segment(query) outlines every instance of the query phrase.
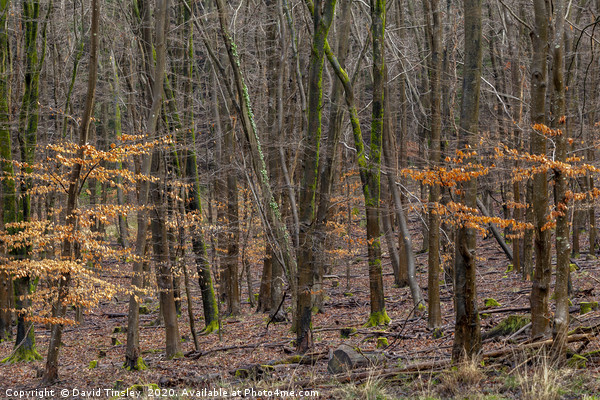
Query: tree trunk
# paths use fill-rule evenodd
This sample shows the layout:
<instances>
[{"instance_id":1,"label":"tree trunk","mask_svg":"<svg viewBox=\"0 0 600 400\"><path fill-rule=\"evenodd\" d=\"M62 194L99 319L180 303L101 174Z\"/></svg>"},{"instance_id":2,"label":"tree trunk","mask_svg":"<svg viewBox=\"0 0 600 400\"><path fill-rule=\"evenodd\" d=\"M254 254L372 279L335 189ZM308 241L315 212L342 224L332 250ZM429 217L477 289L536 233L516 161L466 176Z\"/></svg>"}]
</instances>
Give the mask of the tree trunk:
<instances>
[{"instance_id":1,"label":"tree trunk","mask_svg":"<svg viewBox=\"0 0 600 400\"><path fill-rule=\"evenodd\" d=\"M7 27L7 19L10 1L0 1L0 158L1 172L0 170L2 205L2 220L0 220L0 230L5 231L5 224L17 222L16 190L12 160L12 148L10 128L10 81L9 75L10 67L10 56L9 37ZM10 312L10 297L14 294L9 291L12 278L9 274L0 271L0 343L12 336L12 312ZM15 228L10 228L8 232L13 233Z\"/></svg>"},{"instance_id":2,"label":"tree trunk","mask_svg":"<svg viewBox=\"0 0 600 400\"><path fill-rule=\"evenodd\" d=\"M169 255L169 243L166 222L166 215L165 204L167 199L160 186L164 184L164 179L165 175L164 171L165 167L163 163L164 155L157 149L152 156L152 175L163 179L151 183L150 188L152 200L154 208L151 214L152 245L153 249L154 260L156 267L157 279L159 295L159 305L165 326L166 342L166 357L169 359L176 357L182 356L180 342L179 330L177 320L177 312L174 294L173 275L171 261Z\"/></svg>"},{"instance_id":3,"label":"tree trunk","mask_svg":"<svg viewBox=\"0 0 600 400\"><path fill-rule=\"evenodd\" d=\"M325 0L323 3L319 0L312 11L314 28L308 79L308 124L304 136L304 147L302 151L303 166L301 186L299 199L300 245L298 252L298 289L296 322L297 336L297 351L306 352L312 345L311 323L312 319L312 297L316 256L314 252L317 239L315 229L315 199L317 187L319 152L321 136L322 96L322 76L324 64L324 49L329 29L333 20L335 5L335 0Z\"/></svg>"},{"instance_id":4,"label":"tree trunk","mask_svg":"<svg viewBox=\"0 0 600 400\"><path fill-rule=\"evenodd\" d=\"M328 135L324 153L321 158L319 186L319 191L315 233L316 240L315 295L315 306L318 311L323 311L323 276L326 272L326 266L330 261L326 256L326 247L328 243L326 229L327 218L331 213L330 209L332 192L334 187L334 177L336 166L339 162L339 143L342 131L342 126L344 111L342 104L343 87L337 78L332 85ZM338 39L336 52L338 55L340 64L344 67L350 41L346 39L349 34L351 22L350 14L351 2L346 0L340 0L340 23L336 30Z\"/></svg>"},{"instance_id":5,"label":"tree trunk","mask_svg":"<svg viewBox=\"0 0 600 400\"><path fill-rule=\"evenodd\" d=\"M221 33L228 55L234 78L234 82L240 103L237 109L246 138L250 146L253 171L258 179L262 195L262 211L267 222L270 227L267 232L272 238L277 247L275 254L283 263L283 267L291 287L292 297L296 299L296 288L295 281L296 265L290 236L281 216L279 206L274 199L263 154L247 88L241 71L239 57L236 46L229 31L226 8L223 0L216 0L217 4Z\"/></svg>"},{"instance_id":6,"label":"tree trunk","mask_svg":"<svg viewBox=\"0 0 600 400\"><path fill-rule=\"evenodd\" d=\"M532 202L535 220L535 272L532 279L533 283L530 300L532 315L532 337L542 336L548 328L548 301L550 289L551 270L550 257L550 230L544 227L547 222L548 194L547 172L538 172L533 177L533 193ZM533 47L531 70L531 124L546 124L546 108L547 68L546 61L548 53L548 27L549 11L545 0L534 0L535 28L531 36ZM531 154L546 156L547 140L545 136L534 130L531 134Z\"/></svg>"},{"instance_id":7,"label":"tree trunk","mask_svg":"<svg viewBox=\"0 0 600 400\"><path fill-rule=\"evenodd\" d=\"M431 55L429 59L431 120L431 133L429 154L430 168L435 169L439 168L441 157L441 142L442 116L441 100L442 96L441 87L442 59L442 27L440 6L438 0L423 0L426 18L426 30L428 34ZM440 257L440 230L441 218L437 209L441 199L441 188L439 183L435 182L430 186L428 208L429 218L428 241L429 245L428 262L428 327L433 330L442 326L441 316L439 279L440 269L439 261Z\"/></svg>"},{"instance_id":8,"label":"tree trunk","mask_svg":"<svg viewBox=\"0 0 600 400\"><path fill-rule=\"evenodd\" d=\"M476 276L476 230L463 224L458 233L455 263L455 277L454 281L455 299L455 313L456 317L454 342L452 353L452 360L457 361L465 358L470 359L477 355L481 348L481 338L479 314L477 307ZM482 9L481 0L464 0L465 20L464 24L465 34L465 56L461 107L459 148L463 149L471 145L478 134L479 120L479 104L482 58ZM471 177L469 181L462 183L461 203L472 209L476 209L477 191L477 178Z\"/></svg>"},{"instance_id":9,"label":"tree trunk","mask_svg":"<svg viewBox=\"0 0 600 400\"><path fill-rule=\"evenodd\" d=\"M30 164L23 169L29 174L33 172L33 165L35 161L35 154L37 147L37 141L39 114L39 79L41 67L37 47L39 9L40 5L38 0L25 0L23 4L23 18L25 22L25 74L24 78L25 86L19 118L18 138L22 162ZM15 345L16 353L10 358L10 362L17 362L21 360L37 360L41 358L35 347L35 330L33 324L25 319L22 310L30 307L30 296L33 288L28 276L13 280L15 300L15 307L17 311L17 332ZM31 222L31 196L29 192L33 185L32 179L28 177L21 186L21 199L19 200L23 222ZM31 246L26 246L17 251L20 258L30 257Z\"/></svg>"},{"instance_id":10,"label":"tree trunk","mask_svg":"<svg viewBox=\"0 0 600 400\"><path fill-rule=\"evenodd\" d=\"M373 92L370 153L368 162L367 189L365 200L367 223L367 234L369 269L370 302L371 314L366 325L373 326L388 324L390 320L385 309L384 292L382 275L381 252L381 245L379 223L380 188L381 148L382 143L384 116L384 87L385 81L384 66L385 52L384 37L386 10L386 0L371 0L370 3L372 44L373 48Z\"/></svg>"},{"instance_id":11,"label":"tree trunk","mask_svg":"<svg viewBox=\"0 0 600 400\"><path fill-rule=\"evenodd\" d=\"M133 264L132 287L133 292L130 296L128 318L127 343L124 368L131 370L139 370L147 368L141 356L139 341L139 304L138 299L141 294L140 290L144 282L144 268L146 253L146 241L149 213L146 208L149 203L150 184L148 180L143 180L139 185L139 192L138 205L140 209L137 216L136 257ZM146 47L145 62L146 76L151 84L147 93L147 99L151 101L151 107L147 116L146 128L147 132L147 140L154 140L157 129L157 124L161 110L163 91L163 83L165 71L165 40L164 36L167 22L168 0L157 0L155 15L156 66L152 64L152 56L147 51L152 48L152 40L149 3L142 2L142 33ZM143 155L140 174L149 178L151 171L152 155Z\"/></svg>"},{"instance_id":12,"label":"tree trunk","mask_svg":"<svg viewBox=\"0 0 600 400\"><path fill-rule=\"evenodd\" d=\"M84 147L88 144L89 136L89 128L93 113L97 80L98 60L97 56L99 39L99 7L98 0L92 0L91 6L92 12L91 19L89 64L88 81L85 107L81 121L79 136L79 148L75 157L82 160L85 158ZM77 221L77 200L80 189L82 163L76 162L73 166L70 173L66 209L66 222L68 227L72 232L72 236L76 237ZM58 358L62 335L63 324L53 324L51 330L51 334L49 342L47 359L43 379L44 383L51 384L58 380ZM65 317L67 300L69 293L69 287L71 276L69 271L61 273L59 281L58 298L55 307L56 313L55 317L61 318ZM78 257L75 250L78 244L67 237L63 242L62 255L63 260L76 261Z\"/></svg>"},{"instance_id":13,"label":"tree trunk","mask_svg":"<svg viewBox=\"0 0 600 400\"><path fill-rule=\"evenodd\" d=\"M557 166L554 170L554 197L555 207L558 212L556 219L556 273L555 292L556 308L554 316L553 333L554 342L552 348L555 357L561 361L566 359L568 329L569 323L569 303L568 288L570 268L569 220L567 192L568 184L567 171ZM567 146L566 109L564 77L564 40L565 8L563 0L553 0L553 6L554 14L552 20L554 24L554 34L552 50L552 62L553 102L552 113L554 117L553 128L563 132L557 132L555 139L556 147L555 160L562 163L567 163Z\"/></svg>"}]
</instances>

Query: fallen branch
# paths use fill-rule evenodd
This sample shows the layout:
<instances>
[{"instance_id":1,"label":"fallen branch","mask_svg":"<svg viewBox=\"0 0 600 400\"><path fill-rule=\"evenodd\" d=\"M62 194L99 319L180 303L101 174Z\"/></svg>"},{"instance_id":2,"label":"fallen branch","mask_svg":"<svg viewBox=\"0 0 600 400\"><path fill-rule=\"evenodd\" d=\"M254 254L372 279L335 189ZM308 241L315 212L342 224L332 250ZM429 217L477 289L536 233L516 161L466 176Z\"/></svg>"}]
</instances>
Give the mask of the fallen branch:
<instances>
[{"instance_id":1,"label":"fallen branch","mask_svg":"<svg viewBox=\"0 0 600 400\"><path fill-rule=\"evenodd\" d=\"M200 352L192 351L186 353L185 356L194 360L198 359L206 355L216 352L242 349L263 347L265 348L280 347L284 346L290 342L288 341L282 341L284 342L272 343L269 344L267 343L249 344L245 345L229 346L218 348L208 350Z\"/></svg>"}]
</instances>

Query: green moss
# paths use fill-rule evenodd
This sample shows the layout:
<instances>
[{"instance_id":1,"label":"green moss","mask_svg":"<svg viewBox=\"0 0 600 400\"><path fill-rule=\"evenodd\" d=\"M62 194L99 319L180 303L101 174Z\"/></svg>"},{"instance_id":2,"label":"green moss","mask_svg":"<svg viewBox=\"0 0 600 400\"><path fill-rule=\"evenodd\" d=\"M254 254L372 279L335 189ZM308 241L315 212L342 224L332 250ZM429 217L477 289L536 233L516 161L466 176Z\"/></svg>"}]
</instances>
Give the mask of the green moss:
<instances>
[{"instance_id":1,"label":"green moss","mask_svg":"<svg viewBox=\"0 0 600 400\"><path fill-rule=\"evenodd\" d=\"M376 347L379 348L385 348L389 346L389 343L387 338L383 337L378 337Z\"/></svg>"},{"instance_id":2,"label":"green moss","mask_svg":"<svg viewBox=\"0 0 600 400\"><path fill-rule=\"evenodd\" d=\"M391 320L384 308L384 310L380 312L371 313L369 319L364 326L367 327L373 327L390 324Z\"/></svg>"},{"instance_id":3,"label":"green moss","mask_svg":"<svg viewBox=\"0 0 600 400\"><path fill-rule=\"evenodd\" d=\"M98 361L96 360L92 360L89 364L88 369L95 369L97 367L98 363Z\"/></svg>"},{"instance_id":4,"label":"green moss","mask_svg":"<svg viewBox=\"0 0 600 400\"><path fill-rule=\"evenodd\" d=\"M499 324L489 331L482 335L482 339L491 338L499 336L505 336L516 332L523 327L528 324L531 320L530 316L514 315L510 315L499 323Z\"/></svg>"},{"instance_id":5,"label":"green moss","mask_svg":"<svg viewBox=\"0 0 600 400\"><path fill-rule=\"evenodd\" d=\"M168 359L180 359L184 357L183 352L180 351L176 353L171 357Z\"/></svg>"},{"instance_id":6,"label":"green moss","mask_svg":"<svg viewBox=\"0 0 600 400\"><path fill-rule=\"evenodd\" d=\"M570 265L569 263L570 272L576 272L578 269L577 265L573 263L571 263Z\"/></svg>"},{"instance_id":7,"label":"green moss","mask_svg":"<svg viewBox=\"0 0 600 400\"><path fill-rule=\"evenodd\" d=\"M583 369L587 367L587 365L588 359L585 357L578 354L573 354L572 357L567 360L567 365L572 368L581 369Z\"/></svg>"},{"instance_id":8,"label":"green moss","mask_svg":"<svg viewBox=\"0 0 600 400\"><path fill-rule=\"evenodd\" d=\"M115 327L113 330L112 334L121 333L125 333L127 332L127 328L125 327Z\"/></svg>"},{"instance_id":9,"label":"green moss","mask_svg":"<svg viewBox=\"0 0 600 400\"><path fill-rule=\"evenodd\" d=\"M354 295L353 293L349 292L345 292L343 295L346 297L353 297Z\"/></svg>"},{"instance_id":10,"label":"green moss","mask_svg":"<svg viewBox=\"0 0 600 400\"><path fill-rule=\"evenodd\" d=\"M111 343L114 347L115 346L123 344L117 339L119 338L113 337L111 337Z\"/></svg>"},{"instance_id":11,"label":"green moss","mask_svg":"<svg viewBox=\"0 0 600 400\"><path fill-rule=\"evenodd\" d=\"M23 347L19 347L11 356L4 358L1 362L3 363L12 364L20 362L32 362L41 360L42 356L39 354L35 348L31 349L27 349Z\"/></svg>"},{"instance_id":12,"label":"green moss","mask_svg":"<svg viewBox=\"0 0 600 400\"><path fill-rule=\"evenodd\" d=\"M202 335L207 335L214 332L218 332L219 328L219 324L217 319L215 319L207 325L206 326L200 333Z\"/></svg>"},{"instance_id":13,"label":"green moss","mask_svg":"<svg viewBox=\"0 0 600 400\"><path fill-rule=\"evenodd\" d=\"M484 298L484 303L485 307L500 307L501 305L498 301L492 298L486 298L485 300Z\"/></svg>"},{"instance_id":14,"label":"green moss","mask_svg":"<svg viewBox=\"0 0 600 400\"><path fill-rule=\"evenodd\" d=\"M142 357L138 357L138 358L134 367L132 368L125 363L122 367L129 371L133 370L140 371L147 370L148 367Z\"/></svg>"},{"instance_id":15,"label":"green moss","mask_svg":"<svg viewBox=\"0 0 600 400\"><path fill-rule=\"evenodd\" d=\"M581 302L580 305L580 315L582 315L592 311L593 310L597 310L598 308L598 302L596 301L592 302Z\"/></svg>"}]
</instances>

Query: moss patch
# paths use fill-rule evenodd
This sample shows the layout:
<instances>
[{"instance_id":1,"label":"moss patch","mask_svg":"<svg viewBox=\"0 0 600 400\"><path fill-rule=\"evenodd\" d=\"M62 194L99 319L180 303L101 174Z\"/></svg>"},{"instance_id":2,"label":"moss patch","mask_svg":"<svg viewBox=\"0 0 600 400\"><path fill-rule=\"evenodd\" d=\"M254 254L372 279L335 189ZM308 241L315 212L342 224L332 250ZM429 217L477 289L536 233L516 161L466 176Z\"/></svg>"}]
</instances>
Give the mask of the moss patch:
<instances>
[{"instance_id":1,"label":"moss patch","mask_svg":"<svg viewBox=\"0 0 600 400\"><path fill-rule=\"evenodd\" d=\"M20 347L10 356L5 358L0 362L5 363L12 364L20 362L32 362L42 360L42 356L39 354L35 348L31 349L27 349Z\"/></svg>"},{"instance_id":2,"label":"moss patch","mask_svg":"<svg viewBox=\"0 0 600 400\"><path fill-rule=\"evenodd\" d=\"M580 305L580 315L582 315L592 311L593 310L597 310L598 308L598 302L596 301L592 302L581 302Z\"/></svg>"},{"instance_id":3,"label":"moss patch","mask_svg":"<svg viewBox=\"0 0 600 400\"><path fill-rule=\"evenodd\" d=\"M133 370L140 371L145 370L148 368L145 362L142 357L138 357L136 363L132 368L125 363L122 367L129 371Z\"/></svg>"},{"instance_id":4,"label":"moss patch","mask_svg":"<svg viewBox=\"0 0 600 400\"><path fill-rule=\"evenodd\" d=\"M484 298L484 303L485 307L500 307L501 305L498 301L492 298L486 298L485 300Z\"/></svg>"},{"instance_id":5,"label":"moss patch","mask_svg":"<svg viewBox=\"0 0 600 400\"><path fill-rule=\"evenodd\" d=\"M214 320L206 326L200 333L202 335L207 335L214 332L218 332L219 328L218 320Z\"/></svg>"},{"instance_id":6,"label":"moss patch","mask_svg":"<svg viewBox=\"0 0 600 400\"><path fill-rule=\"evenodd\" d=\"M388 315L384 308L384 310L380 312L371 313L371 314L367 323L363 326L368 327L374 327L384 325L388 325L391 321L390 317Z\"/></svg>"},{"instance_id":7,"label":"moss patch","mask_svg":"<svg viewBox=\"0 0 600 400\"><path fill-rule=\"evenodd\" d=\"M495 338L493 337L504 336L515 333L529 323L531 320L530 316L514 315L510 315L499 323L499 324L489 331L485 332L482 336L482 339Z\"/></svg>"},{"instance_id":8,"label":"moss patch","mask_svg":"<svg viewBox=\"0 0 600 400\"><path fill-rule=\"evenodd\" d=\"M384 348L389 346L389 343L387 338L383 337L378 337L377 339L377 343L376 347L379 348Z\"/></svg>"}]
</instances>

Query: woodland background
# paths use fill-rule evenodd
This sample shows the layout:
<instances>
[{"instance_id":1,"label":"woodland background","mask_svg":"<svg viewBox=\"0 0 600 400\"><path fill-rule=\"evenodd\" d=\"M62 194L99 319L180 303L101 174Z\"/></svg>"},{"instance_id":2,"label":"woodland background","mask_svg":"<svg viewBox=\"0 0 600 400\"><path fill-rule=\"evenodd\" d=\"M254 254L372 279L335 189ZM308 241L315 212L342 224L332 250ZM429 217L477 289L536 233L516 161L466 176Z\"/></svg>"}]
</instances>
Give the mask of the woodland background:
<instances>
[{"instance_id":1,"label":"woodland background","mask_svg":"<svg viewBox=\"0 0 600 400\"><path fill-rule=\"evenodd\" d=\"M1 388L67 387L137 389L241 386L318 389L325 398L473 397L478 398L590 398L598 394L598 238L596 225L599 69L598 42L600 2L555 0L371 1L330 0L200 1L179 0L83 1L0 0L0 115L1 213L0 316Z\"/></svg>"}]
</instances>

